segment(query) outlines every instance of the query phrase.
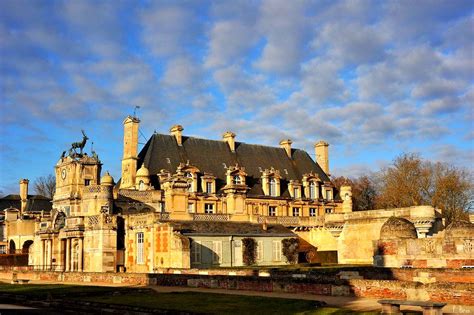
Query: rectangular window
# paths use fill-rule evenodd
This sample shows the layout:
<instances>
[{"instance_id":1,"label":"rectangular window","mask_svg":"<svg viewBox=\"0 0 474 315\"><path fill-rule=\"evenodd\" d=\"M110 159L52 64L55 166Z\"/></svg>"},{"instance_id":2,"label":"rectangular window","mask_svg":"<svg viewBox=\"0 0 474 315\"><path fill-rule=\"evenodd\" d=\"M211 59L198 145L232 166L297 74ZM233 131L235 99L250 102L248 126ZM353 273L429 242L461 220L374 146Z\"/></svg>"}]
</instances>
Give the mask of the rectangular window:
<instances>
[{"instance_id":1,"label":"rectangular window","mask_svg":"<svg viewBox=\"0 0 474 315\"><path fill-rule=\"evenodd\" d=\"M293 212L293 216L299 216L299 213L300 209L296 207L293 207L292 212Z\"/></svg>"},{"instance_id":2,"label":"rectangular window","mask_svg":"<svg viewBox=\"0 0 474 315\"><path fill-rule=\"evenodd\" d=\"M328 213L333 213L333 209L331 208L326 208L325 211L325 213L330 214Z\"/></svg>"},{"instance_id":3,"label":"rectangular window","mask_svg":"<svg viewBox=\"0 0 474 315\"><path fill-rule=\"evenodd\" d=\"M201 241L192 241L191 246L191 262L194 263L200 263L201 261Z\"/></svg>"},{"instance_id":4,"label":"rectangular window","mask_svg":"<svg viewBox=\"0 0 474 315\"><path fill-rule=\"evenodd\" d=\"M206 203L205 206L205 211L203 211L207 214L211 214L214 213L214 204Z\"/></svg>"},{"instance_id":5,"label":"rectangular window","mask_svg":"<svg viewBox=\"0 0 474 315\"><path fill-rule=\"evenodd\" d=\"M212 183L210 182L206 182L206 191L208 194L212 193Z\"/></svg>"},{"instance_id":6,"label":"rectangular window","mask_svg":"<svg viewBox=\"0 0 474 315\"><path fill-rule=\"evenodd\" d=\"M313 217L317 215L317 209L315 208L310 208L309 210L309 214L312 218Z\"/></svg>"},{"instance_id":7,"label":"rectangular window","mask_svg":"<svg viewBox=\"0 0 474 315\"><path fill-rule=\"evenodd\" d=\"M316 199L316 184L313 182L311 182L309 187L310 189L310 199Z\"/></svg>"},{"instance_id":8,"label":"rectangular window","mask_svg":"<svg viewBox=\"0 0 474 315\"><path fill-rule=\"evenodd\" d=\"M294 188L293 191L293 196L294 198L298 198L299 196L298 191L299 193L299 189L298 188Z\"/></svg>"},{"instance_id":9,"label":"rectangular window","mask_svg":"<svg viewBox=\"0 0 474 315\"><path fill-rule=\"evenodd\" d=\"M272 252L273 253L272 257L273 261L281 261L281 241L279 240L277 241L273 241Z\"/></svg>"},{"instance_id":10,"label":"rectangular window","mask_svg":"<svg viewBox=\"0 0 474 315\"><path fill-rule=\"evenodd\" d=\"M91 180L89 179L85 179L85 186L89 186L91 182Z\"/></svg>"},{"instance_id":11,"label":"rectangular window","mask_svg":"<svg viewBox=\"0 0 474 315\"><path fill-rule=\"evenodd\" d=\"M188 208L187 206L188 210L188 213L194 213L195 211L194 203L188 203Z\"/></svg>"},{"instance_id":12,"label":"rectangular window","mask_svg":"<svg viewBox=\"0 0 474 315\"><path fill-rule=\"evenodd\" d=\"M269 206L268 215L271 216L276 216L276 206Z\"/></svg>"},{"instance_id":13,"label":"rectangular window","mask_svg":"<svg viewBox=\"0 0 474 315\"><path fill-rule=\"evenodd\" d=\"M328 200L332 200L332 191L330 190L326 190L326 199Z\"/></svg>"},{"instance_id":14,"label":"rectangular window","mask_svg":"<svg viewBox=\"0 0 474 315\"><path fill-rule=\"evenodd\" d=\"M263 248L263 241L258 241L257 243L256 260L262 262L264 258L263 253L264 246Z\"/></svg>"},{"instance_id":15,"label":"rectangular window","mask_svg":"<svg viewBox=\"0 0 474 315\"><path fill-rule=\"evenodd\" d=\"M221 264L222 262L222 241L213 241L212 244L213 249L212 258L213 264Z\"/></svg>"},{"instance_id":16,"label":"rectangular window","mask_svg":"<svg viewBox=\"0 0 474 315\"><path fill-rule=\"evenodd\" d=\"M136 263L139 264L143 264L144 262L144 233L142 232L138 232L136 235L137 250L136 257Z\"/></svg>"}]
</instances>

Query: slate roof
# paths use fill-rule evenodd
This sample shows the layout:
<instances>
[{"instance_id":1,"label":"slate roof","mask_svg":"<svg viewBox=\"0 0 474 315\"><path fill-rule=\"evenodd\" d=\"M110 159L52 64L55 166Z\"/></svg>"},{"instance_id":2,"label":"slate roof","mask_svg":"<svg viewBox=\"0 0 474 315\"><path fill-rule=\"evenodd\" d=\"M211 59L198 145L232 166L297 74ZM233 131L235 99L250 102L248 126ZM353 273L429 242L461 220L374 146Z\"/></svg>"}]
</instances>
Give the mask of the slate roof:
<instances>
[{"instance_id":1,"label":"slate roof","mask_svg":"<svg viewBox=\"0 0 474 315\"><path fill-rule=\"evenodd\" d=\"M288 186L289 180L302 180L304 174L312 172L319 175L321 181L331 181L318 164L314 162L306 151L298 149L292 149L292 158L290 159L283 148L249 144L237 142L235 152L231 152L226 142L222 141L211 140L182 136L182 146L178 146L174 136L170 135L154 134L148 141L141 151L138 157L138 168L144 163L150 172L152 184L158 189L158 180L156 174L164 169L174 173L180 163L187 163L198 168L201 173L210 173L216 177L216 185L217 191L225 186L226 167L238 165L244 167L247 174L246 183L249 187L248 196L264 196L261 186L261 171L273 168L280 171L281 181L281 196L289 198Z\"/></svg>"},{"instance_id":2,"label":"slate roof","mask_svg":"<svg viewBox=\"0 0 474 315\"><path fill-rule=\"evenodd\" d=\"M173 227L174 231L177 231L184 235L228 235L241 236L245 235L250 236L280 236L295 237L296 235L282 225L267 225L267 230L263 229L262 224L256 224L244 222L218 222L196 221L172 221L168 223Z\"/></svg>"},{"instance_id":3,"label":"slate roof","mask_svg":"<svg viewBox=\"0 0 474 315\"><path fill-rule=\"evenodd\" d=\"M28 195L27 212L39 212L43 210L46 211L51 211L52 207L51 199L41 195ZM21 208L21 200L19 195L11 194L0 199L0 210L4 210L8 208L12 208L19 209Z\"/></svg>"}]
</instances>

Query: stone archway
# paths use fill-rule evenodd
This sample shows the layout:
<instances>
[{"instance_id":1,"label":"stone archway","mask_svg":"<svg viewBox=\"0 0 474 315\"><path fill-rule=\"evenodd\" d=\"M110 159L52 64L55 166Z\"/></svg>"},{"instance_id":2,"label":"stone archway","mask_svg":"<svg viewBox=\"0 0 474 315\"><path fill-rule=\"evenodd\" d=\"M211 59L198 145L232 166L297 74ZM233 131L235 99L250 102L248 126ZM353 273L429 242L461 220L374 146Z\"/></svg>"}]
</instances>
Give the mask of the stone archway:
<instances>
[{"instance_id":1,"label":"stone archway","mask_svg":"<svg viewBox=\"0 0 474 315\"><path fill-rule=\"evenodd\" d=\"M25 254L29 254L29 251L30 247L33 243L33 241L32 240L28 240L24 242L22 248L22 253Z\"/></svg>"}]
</instances>

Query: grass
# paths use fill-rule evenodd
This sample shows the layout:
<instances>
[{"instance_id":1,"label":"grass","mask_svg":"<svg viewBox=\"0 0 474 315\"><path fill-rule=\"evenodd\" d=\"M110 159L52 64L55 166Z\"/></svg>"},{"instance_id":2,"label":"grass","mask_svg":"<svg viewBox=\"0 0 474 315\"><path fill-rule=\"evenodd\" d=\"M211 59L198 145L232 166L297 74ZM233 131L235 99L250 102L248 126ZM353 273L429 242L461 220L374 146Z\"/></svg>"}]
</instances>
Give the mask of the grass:
<instances>
[{"instance_id":1,"label":"grass","mask_svg":"<svg viewBox=\"0 0 474 315\"><path fill-rule=\"evenodd\" d=\"M327 307L317 307L316 301L277 298L253 296L246 296L195 292L182 292L158 293L150 289L137 289L122 287L89 286L67 285L20 285L0 284L0 292L23 295L37 299L45 299L49 296L85 301L96 302L119 305L136 306L175 311L183 311L210 314L316 314L378 314L378 312L352 312L346 309Z\"/></svg>"}]
</instances>

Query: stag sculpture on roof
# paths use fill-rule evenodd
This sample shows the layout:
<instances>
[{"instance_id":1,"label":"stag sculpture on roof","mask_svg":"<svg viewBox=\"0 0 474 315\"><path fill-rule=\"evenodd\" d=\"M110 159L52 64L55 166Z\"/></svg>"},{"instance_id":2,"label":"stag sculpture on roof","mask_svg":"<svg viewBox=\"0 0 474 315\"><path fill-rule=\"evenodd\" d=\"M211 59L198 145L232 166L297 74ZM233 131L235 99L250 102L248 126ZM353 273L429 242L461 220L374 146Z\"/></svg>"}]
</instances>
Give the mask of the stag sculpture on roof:
<instances>
[{"instance_id":1,"label":"stag sculpture on roof","mask_svg":"<svg viewBox=\"0 0 474 315\"><path fill-rule=\"evenodd\" d=\"M77 154L77 153L76 149L80 149L80 151L79 155L82 155L83 148L85 147L86 143L89 138L86 135L84 131L85 130L81 130L83 137L82 141L78 142L75 142L71 144L71 147L69 151L70 155L73 155L73 152L76 156Z\"/></svg>"}]
</instances>

